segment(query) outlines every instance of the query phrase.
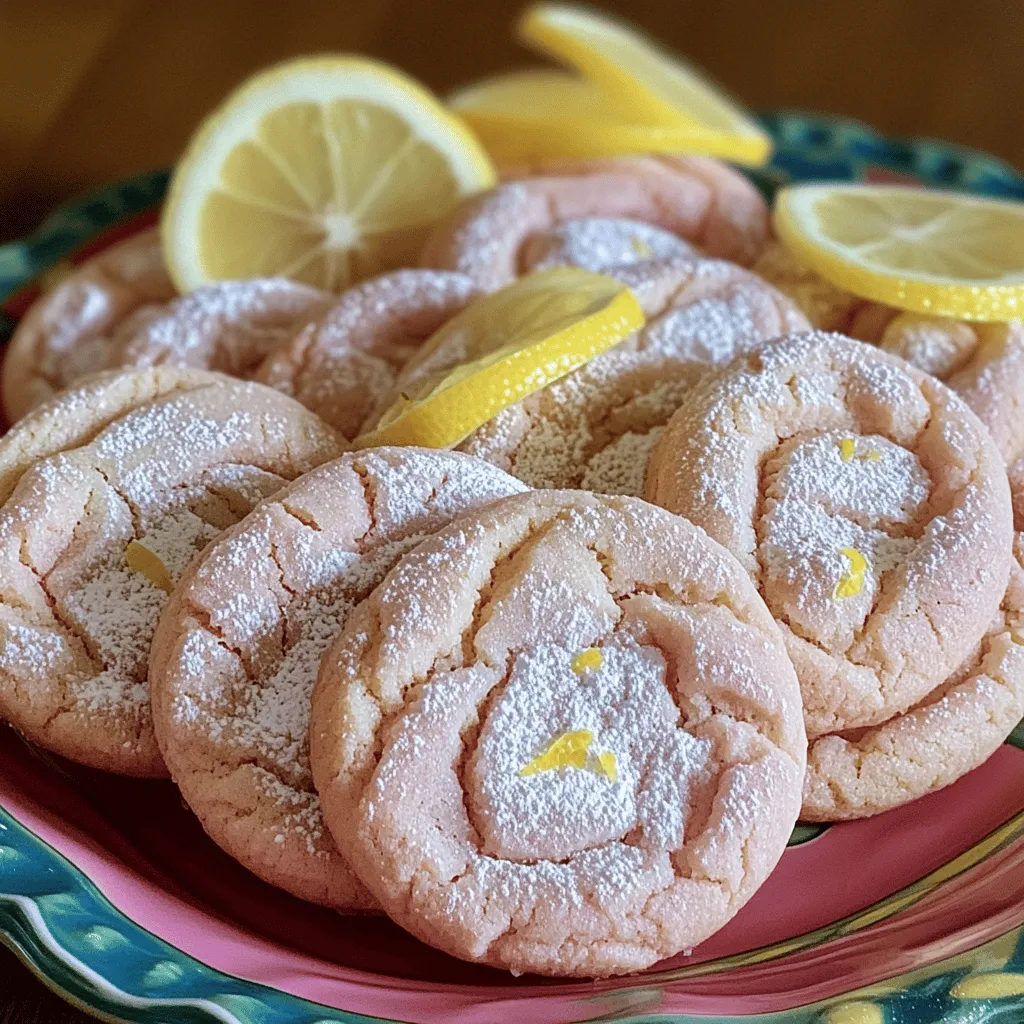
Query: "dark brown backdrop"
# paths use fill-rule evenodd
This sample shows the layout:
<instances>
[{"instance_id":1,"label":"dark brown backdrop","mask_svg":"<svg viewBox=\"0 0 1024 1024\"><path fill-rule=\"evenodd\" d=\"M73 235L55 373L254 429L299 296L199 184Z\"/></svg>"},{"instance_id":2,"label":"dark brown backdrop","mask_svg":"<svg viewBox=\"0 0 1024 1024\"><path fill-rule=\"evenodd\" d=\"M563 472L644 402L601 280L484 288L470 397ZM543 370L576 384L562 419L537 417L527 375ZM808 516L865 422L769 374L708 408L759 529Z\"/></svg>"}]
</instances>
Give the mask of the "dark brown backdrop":
<instances>
[{"instance_id":1,"label":"dark brown backdrop","mask_svg":"<svg viewBox=\"0 0 1024 1024\"><path fill-rule=\"evenodd\" d=\"M513 42L509 30L520 0L44 0L0 0L0 239L28 231L57 202L129 174L171 163L201 115L244 75L271 61L312 50L356 50L396 63L440 92L485 73L529 63L531 58ZM985 149L1024 167L1024 77L1019 50L1024 34L1024 4L1011 0L851 0L845 4L827 0L604 0L603 7L630 18L704 67L751 107L808 109L854 116L890 133L930 135ZM9 955L0 950L0 1024L85 1020L50 997Z\"/></svg>"},{"instance_id":2,"label":"dark brown backdrop","mask_svg":"<svg viewBox=\"0 0 1024 1024\"><path fill-rule=\"evenodd\" d=\"M439 91L492 71L527 63L531 58L514 43L509 31L519 0L27 0L0 0L0 234L8 238L31 227L53 204L76 193L172 161L201 114L249 71L282 57L315 50L357 50L397 63ZM604 6L629 17L709 70L751 106L813 109L856 116L886 131L941 137L992 151L1019 165L1024 164L1024 81L1018 48L1024 35L1024 6L1017 0L882 0L764 2L757 0L606 0Z\"/></svg>"}]
</instances>

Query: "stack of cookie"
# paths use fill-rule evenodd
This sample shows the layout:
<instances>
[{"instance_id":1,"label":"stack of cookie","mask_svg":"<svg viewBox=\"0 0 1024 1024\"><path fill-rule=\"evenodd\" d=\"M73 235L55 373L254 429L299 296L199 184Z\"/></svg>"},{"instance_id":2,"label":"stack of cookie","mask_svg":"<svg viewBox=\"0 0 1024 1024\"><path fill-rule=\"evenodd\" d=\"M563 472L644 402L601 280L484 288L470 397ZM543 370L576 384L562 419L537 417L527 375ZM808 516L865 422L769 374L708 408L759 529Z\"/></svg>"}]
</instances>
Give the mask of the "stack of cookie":
<instances>
[{"instance_id":1,"label":"stack of cookie","mask_svg":"<svg viewBox=\"0 0 1024 1024\"><path fill-rule=\"evenodd\" d=\"M873 344L811 329L844 304L803 272L797 289L769 239L767 208L745 179L711 160L630 158L535 169L462 204L428 241L421 266L370 279L337 297L282 280L226 282L175 298L152 232L106 251L45 297L23 320L4 363L3 405L14 426L0 442L0 712L30 740L81 763L136 776L171 777L214 841L258 876L303 898L345 912L384 912L416 936L457 956L521 972L590 977L636 971L699 944L731 918L774 869L797 817L828 821L879 813L952 782L989 756L1024 714L1024 533L1024 452L1018 326L986 332L858 308L857 323L881 325ZM457 342L423 343L476 299L538 268L578 265L626 282L648 314L642 331L486 422L451 452L410 447L347 449L405 389L466 359Z\"/></svg>"}]
</instances>

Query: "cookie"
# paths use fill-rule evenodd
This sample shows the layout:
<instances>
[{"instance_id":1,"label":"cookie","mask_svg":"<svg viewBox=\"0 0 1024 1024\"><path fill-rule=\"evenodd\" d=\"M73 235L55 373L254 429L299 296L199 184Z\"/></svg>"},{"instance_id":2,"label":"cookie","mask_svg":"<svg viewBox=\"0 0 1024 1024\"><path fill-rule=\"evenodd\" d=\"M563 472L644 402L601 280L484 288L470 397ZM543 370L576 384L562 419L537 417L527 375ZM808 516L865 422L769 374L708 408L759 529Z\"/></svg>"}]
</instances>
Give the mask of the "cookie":
<instances>
[{"instance_id":1,"label":"cookie","mask_svg":"<svg viewBox=\"0 0 1024 1024\"><path fill-rule=\"evenodd\" d=\"M945 682L914 707L874 727L841 734L827 734L814 739L809 747L802 819L824 821L863 817L888 810L948 785L984 762L997 750L1024 715L1024 533L1017 532L1009 585L997 617L976 652Z\"/></svg>"},{"instance_id":2,"label":"cookie","mask_svg":"<svg viewBox=\"0 0 1024 1024\"><path fill-rule=\"evenodd\" d=\"M214 536L243 518L259 501L295 477L342 453L342 442L328 426L293 400L260 385L225 380L186 392L168 394L127 413L100 431L88 444L32 464L0 511L0 714L32 741L57 753L95 767L137 776L166 775L153 733L146 663L154 630L171 588L192 557Z\"/></svg>"},{"instance_id":3,"label":"cookie","mask_svg":"<svg viewBox=\"0 0 1024 1024\"><path fill-rule=\"evenodd\" d=\"M461 450L492 462L533 487L557 488L578 487L608 493L640 495L647 455L683 396L708 369L767 339L806 328L807 322L791 301L742 268L724 261L693 258L647 262L620 268L619 275L643 304L649 321L636 335L551 385L500 412L459 446ZM423 375L454 366L462 356L458 337L452 337L447 347L425 348L406 365L396 382L395 397Z\"/></svg>"},{"instance_id":4,"label":"cookie","mask_svg":"<svg viewBox=\"0 0 1024 1024\"><path fill-rule=\"evenodd\" d=\"M1008 581L1013 533L1010 497L999 452L978 419L950 389L893 356L838 335L815 333L795 336L737 359L728 369L689 392L651 454L645 491L648 499L689 518L740 558L782 628L802 688L808 736L875 725L916 705L952 674L970 655L997 614Z\"/></svg>"},{"instance_id":5,"label":"cookie","mask_svg":"<svg viewBox=\"0 0 1024 1024\"><path fill-rule=\"evenodd\" d=\"M832 284L797 258L780 242L773 239L764 248L752 266L752 271L792 299L807 317L813 327L822 331L849 334L858 312L870 303Z\"/></svg>"},{"instance_id":6,"label":"cookie","mask_svg":"<svg viewBox=\"0 0 1024 1024\"><path fill-rule=\"evenodd\" d=\"M830 284L790 254L779 242L771 243L752 269L793 299L815 327L867 341L907 360L919 369L936 377L958 392L992 434L1007 464L1024 454L1024 326L1019 323L977 323L905 311L883 304L863 299Z\"/></svg>"},{"instance_id":7,"label":"cookie","mask_svg":"<svg viewBox=\"0 0 1024 1024\"><path fill-rule=\"evenodd\" d=\"M432 233L422 255L420 265L463 272L488 292L511 283L524 272L523 256L531 256L531 237L546 234L566 223L589 218L626 218L651 224L696 245L708 255L749 265L768 241L768 211L763 199L751 183L722 163L699 157L625 157L562 163L545 169L544 173L501 184L490 191L465 199Z\"/></svg>"},{"instance_id":8,"label":"cookie","mask_svg":"<svg viewBox=\"0 0 1024 1024\"><path fill-rule=\"evenodd\" d=\"M350 439L392 390L397 372L424 341L480 293L469 278L461 274L426 270L402 270L369 280L346 291L318 323L310 324L269 354L253 377L295 398Z\"/></svg>"},{"instance_id":9,"label":"cookie","mask_svg":"<svg viewBox=\"0 0 1024 1024\"><path fill-rule=\"evenodd\" d=\"M218 376L207 372L169 367L158 367L136 371L110 371L82 378L75 387L59 393L21 418L15 426L0 438L0 505L7 501L21 476L33 463L43 458L86 444L105 427L128 412L168 392L189 390L217 382Z\"/></svg>"},{"instance_id":10,"label":"cookie","mask_svg":"<svg viewBox=\"0 0 1024 1024\"><path fill-rule=\"evenodd\" d=\"M458 520L405 556L353 615L323 659L314 695L310 738L313 773L329 828L346 847L352 866L389 915L420 939L461 958L523 972L588 978L634 971L700 943L732 917L774 868L798 813L805 755L799 689L780 634L741 566L692 524L636 499L547 490L513 497Z\"/></svg>"},{"instance_id":11,"label":"cookie","mask_svg":"<svg viewBox=\"0 0 1024 1024\"><path fill-rule=\"evenodd\" d=\"M1024 455L1024 326L1020 323L974 323L913 313L896 311L877 339L877 344L943 381L960 395L990 432L1005 461L1009 463Z\"/></svg>"},{"instance_id":12,"label":"cookie","mask_svg":"<svg viewBox=\"0 0 1024 1024\"><path fill-rule=\"evenodd\" d=\"M524 489L518 482L485 463L458 454L410 448L380 448L344 456L309 473L268 500L211 545L188 570L163 613L152 648L150 672L156 736L172 776L206 830L224 850L262 878L303 898L347 912L375 909L376 903L350 870L324 825L310 772L307 737L310 698L321 656L352 610L373 589L400 556L457 515Z\"/></svg>"},{"instance_id":13,"label":"cookie","mask_svg":"<svg viewBox=\"0 0 1024 1024\"><path fill-rule=\"evenodd\" d=\"M161 306L175 296L175 289L165 269L157 229L149 230L111 247L79 266L58 286L40 298L23 317L8 346L2 375L2 398L5 415L11 423L85 374L111 366L110 337L121 322L138 311Z\"/></svg>"},{"instance_id":14,"label":"cookie","mask_svg":"<svg viewBox=\"0 0 1024 1024\"><path fill-rule=\"evenodd\" d=\"M558 266L575 266L595 272L614 274L620 268L652 260L663 260L697 255L695 248L675 234L642 221L620 218L591 217L563 222L546 231L536 232L525 241L521 250L520 259L523 272L547 269Z\"/></svg>"},{"instance_id":15,"label":"cookie","mask_svg":"<svg viewBox=\"0 0 1024 1024\"><path fill-rule=\"evenodd\" d=\"M1008 468L1008 474L1013 504L1015 529L1019 531L1024 531L1024 456Z\"/></svg>"},{"instance_id":16,"label":"cookie","mask_svg":"<svg viewBox=\"0 0 1024 1024\"><path fill-rule=\"evenodd\" d=\"M334 296L311 287L282 278L215 282L172 302L163 311L123 323L112 339L111 366L142 367L168 365L216 370L238 377L249 377L271 351L294 336L305 325L320 318L334 302Z\"/></svg>"}]
</instances>

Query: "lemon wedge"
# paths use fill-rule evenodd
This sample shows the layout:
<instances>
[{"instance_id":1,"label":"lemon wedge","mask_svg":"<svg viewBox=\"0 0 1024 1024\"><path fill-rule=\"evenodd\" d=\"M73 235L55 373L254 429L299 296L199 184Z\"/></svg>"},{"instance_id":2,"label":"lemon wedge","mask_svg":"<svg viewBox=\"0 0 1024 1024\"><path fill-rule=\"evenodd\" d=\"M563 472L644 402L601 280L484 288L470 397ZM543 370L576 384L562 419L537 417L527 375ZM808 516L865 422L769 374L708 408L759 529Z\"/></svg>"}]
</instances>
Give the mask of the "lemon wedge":
<instances>
[{"instance_id":1,"label":"lemon wedge","mask_svg":"<svg viewBox=\"0 0 1024 1024\"><path fill-rule=\"evenodd\" d=\"M599 88L616 110L630 110L632 120L681 132L688 129L692 133L683 150L723 157L748 166L762 166L773 150L770 136L741 108L691 66L667 52L627 25L588 9L562 4L539 4L527 10L517 28L523 41L576 68Z\"/></svg>"},{"instance_id":2,"label":"lemon wedge","mask_svg":"<svg viewBox=\"0 0 1024 1024\"><path fill-rule=\"evenodd\" d=\"M900 186L834 184L787 187L778 194L774 215L775 232L795 255L832 284L860 296L907 310L974 321L1004 321L1024 316L1024 204Z\"/></svg>"},{"instance_id":3,"label":"lemon wedge","mask_svg":"<svg viewBox=\"0 0 1024 1024\"><path fill-rule=\"evenodd\" d=\"M450 106L467 122L497 164L529 163L558 158L581 158L640 153L708 152L707 132L700 124L683 122L668 126L639 123L614 105L596 85L573 73L556 70L533 70L505 73L467 86L448 97Z\"/></svg>"},{"instance_id":4,"label":"lemon wedge","mask_svg":"<svg viewBox=\"0 0 1024 1024\"><path fill-rule=\"evenodd\" d=\"M557 380L632 334L644 324L644 312L632 293L614 278L573 267L558 267L528 275L509 286L476 301L434 334L417 353L416 364L429 366L434 353L451 348L459 352L463 361L412 378L405 392L383 414L376 428L354 440L357 448L385 445L415 445L439 448L452 447L506 407Z\"/></svg>"},{"instance_id":5,"label":"lemon wedge","mask_svg":"<svg viewBox=\"0 0 1024 1024\"><path fill-rule=\"evenodd\" d=\"M235 91L202 123L174 172L161 223L166 262L176 285L184 292L215 280L280 275L335 292L363 278L415 261L428 227L465 195L493 186L496 179L490 159L465 125L416 82L385 65L356 57L329 56L292 60L255 75Z\"/></svg>"}]
</instances>

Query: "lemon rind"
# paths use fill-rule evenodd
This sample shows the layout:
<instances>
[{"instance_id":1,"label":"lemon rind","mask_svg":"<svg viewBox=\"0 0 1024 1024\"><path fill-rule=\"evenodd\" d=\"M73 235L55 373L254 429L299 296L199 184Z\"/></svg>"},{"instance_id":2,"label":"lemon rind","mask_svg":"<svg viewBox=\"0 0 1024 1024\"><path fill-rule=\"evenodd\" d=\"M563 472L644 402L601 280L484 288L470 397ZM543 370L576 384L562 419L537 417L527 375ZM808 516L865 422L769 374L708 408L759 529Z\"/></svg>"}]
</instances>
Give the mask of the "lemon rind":
<instances>
[{"instance_id":1,"label":"lemon rind","mask_svg":"<svg viewBox=\"0 0 1024 1024\"><path fill-rule=\"evenodd\" d=\"M620 342L645 324L644 312L634 295L626 288L612 297L601 310L554 334L501 360L413 405L388 425L361 435L354 440L353 447L358 449L388 445L414 445L433 448L449 448L455 446L505 408L558 380Z\"/></svg>"}]
</instances>

